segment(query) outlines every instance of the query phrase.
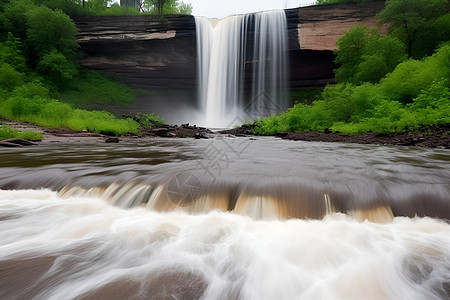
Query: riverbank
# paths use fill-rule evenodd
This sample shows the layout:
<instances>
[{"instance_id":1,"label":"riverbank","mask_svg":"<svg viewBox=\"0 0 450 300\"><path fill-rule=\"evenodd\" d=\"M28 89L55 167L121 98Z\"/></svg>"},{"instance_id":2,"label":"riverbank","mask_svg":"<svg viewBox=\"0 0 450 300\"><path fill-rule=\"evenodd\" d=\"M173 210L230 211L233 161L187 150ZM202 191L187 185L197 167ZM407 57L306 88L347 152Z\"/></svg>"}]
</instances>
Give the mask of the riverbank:
<instances>
[{"instance_id":1,"label":"riverbank","mask_svg":"<svg viewBox=\"0 0 450 300\"><path fill-rule=\"evenodd\" d=\"M243 126L239 128L221 131L216 133L206 128L188 124L176 125L162 125L150 128L143 128L141 136L131 134L122 136L116 139L106 135L84 131L80 132L66 129L48 129L24 122L6 120L2 120L2 124L7 125L17 130L22 131L29 130L42 133L45 136L42 142L47 143L57 142L62 143L70 143L109 142L119 142L121 138L153 138L157 137L170 138L186 138L207 139L219 135L256 137L251 132L252 126ZM298 141L352 143L361 144L371 144L426 147L431 148L439 148L450 149L450 124L446 124L437 127L431 128L426 131L414 133L399 133L385 134L369 133L352 136L329 132L301 132L297 133L289 132L277 132L275 136L282 139Z\"/></svg>"},{"instance_id":2,"label":"riverbank","mask_svg":"<svg viewBox=\"0 0 450 300\"><path fill-rule=\"evenodd\" d=\"M276 136L283 139L298 141L331 142L347 143L368 144L393 145L406 146L412 146L450 149L450 124L447 124L431 128L426 131L414 133L401 133L381 134L373 133L373 132L351 136L338 133L334 133L330 131L320 132L311 131L309 132L277 132ZM221 133L240 136L253 135L251 132L252 126L245 126L229 130L221 131Z\"/></svg>"}]
</instances>

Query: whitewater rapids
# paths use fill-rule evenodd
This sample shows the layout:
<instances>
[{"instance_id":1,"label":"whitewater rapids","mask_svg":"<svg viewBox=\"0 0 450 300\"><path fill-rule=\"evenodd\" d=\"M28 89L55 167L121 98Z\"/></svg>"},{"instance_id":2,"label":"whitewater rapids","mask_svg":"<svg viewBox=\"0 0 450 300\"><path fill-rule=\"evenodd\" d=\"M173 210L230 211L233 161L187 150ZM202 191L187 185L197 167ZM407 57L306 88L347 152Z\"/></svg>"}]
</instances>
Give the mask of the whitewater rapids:
<instances>
[{"instance_id":1,"label":"whitewater rapids","mask_svg":"<svg viewBox=\"0 0 450 300\"><path fill-rule=\"evenodd\" d=\"M128 209L114 207L97 197L77 197L61 198L55 191L43 190L24 190L0 191L0 299L418 299L448 299L450 295L450 224L437 219L396 217L388 224L359 222L344 214L330 214L321 220L311 220L261 221L227 212L212 211L206 214L191 215L180 211L162 213L143 207Z\"/></svg>"}]
</instances>

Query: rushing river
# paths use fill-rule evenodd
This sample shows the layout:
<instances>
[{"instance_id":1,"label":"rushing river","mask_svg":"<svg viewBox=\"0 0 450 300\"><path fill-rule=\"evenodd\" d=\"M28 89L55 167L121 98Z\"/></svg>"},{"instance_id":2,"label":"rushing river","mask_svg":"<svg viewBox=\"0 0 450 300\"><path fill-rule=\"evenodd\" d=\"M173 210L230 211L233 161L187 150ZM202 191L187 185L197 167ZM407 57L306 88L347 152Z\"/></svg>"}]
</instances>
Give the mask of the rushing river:
<instances>
[{"instance_id":1,"label":"rushing river","mask_svg":"<svg viewBox=\"0 0 450 300\"><path fill-rule=\"evenodd\" d=\"M450 150L296 142L267 138L217 138L212 140L176 139L130 140L115 144L75 144L45 143L30 148L0 149L0 299L418 299L450 299Z\"/></svg>"}]
</instances>

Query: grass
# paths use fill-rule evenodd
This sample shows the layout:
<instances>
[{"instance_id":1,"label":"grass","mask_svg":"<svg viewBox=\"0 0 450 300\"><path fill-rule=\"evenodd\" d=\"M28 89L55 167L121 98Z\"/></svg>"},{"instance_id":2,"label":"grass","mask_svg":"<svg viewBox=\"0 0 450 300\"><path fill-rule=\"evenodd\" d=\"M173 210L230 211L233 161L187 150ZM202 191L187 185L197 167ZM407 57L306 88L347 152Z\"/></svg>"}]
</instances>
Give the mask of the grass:
<instances>
[{"instance_id":1,"label":"grass","mask_svg":"<svg viewBox=\"0 0 450 300\"><path fill-rule=\"evenodd\" d=\"M68 83L61 92L61 100L64 102L75 105L75 106L89 109L99 105L108 105L112 104L119 105L127 105L133 103L135 100L137 92L118 80L114 73L101 73L91 70L82 70L79 77L75 78L72 82Z\"/></svg>"},{"instance_id":2,"label":"grass","mask_svg":"<svg viewBox=\"0 0 450 300\"><path fill-rule=\"evenodd\" d=\"M32 131L21 131L23 132L14 129L9 126L5 125L0 125L0 140L3 140L13 138L19 138L27 140L40 140L44 139L44 137L42 133L40 133Z\"/></svg>"},{"instance_id":3,"label":"grass","mask_svg":"<svg viewBox=\"0 0 450 300\"><path fill-rule=\"evenodd\" d=\"M138 122L141 126L150 127L154 126L156 124L165 124L165 120L162 118L158 116L153 113L147 113L145 114L139 113L138 112L134 118L134 120Z\"/></svg>"},{"instance_id":4,"label":"grass","mask_svg":"<svg viewBox=\"0 0 450 300\"><path fill-rule=\"evenodd\" d=\"M0 113L8 119L29 122L48 128L67 128L80 131L85 130L110 135L120 135L130 132L135 133L139 132L139 124L131 118L121 119L116 118L113 114L105 111L91 111L73 108L71 105L53 99L38 97L28 98L17 96L8 98L8 99L0 103Z\"/></svg>"}]
</instances>

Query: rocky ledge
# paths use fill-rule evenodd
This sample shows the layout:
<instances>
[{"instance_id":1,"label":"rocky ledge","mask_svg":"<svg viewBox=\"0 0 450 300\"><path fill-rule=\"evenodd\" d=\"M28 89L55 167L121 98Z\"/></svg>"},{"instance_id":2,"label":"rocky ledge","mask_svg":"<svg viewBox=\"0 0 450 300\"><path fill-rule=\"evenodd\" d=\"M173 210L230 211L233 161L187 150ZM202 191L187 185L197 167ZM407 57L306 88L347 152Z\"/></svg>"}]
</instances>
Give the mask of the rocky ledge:
<instances>
[{"instance_id":1,"label":"rocky ledge","mask_svg":"<svg viewBox=\"0 0 450 300\"><path fill-rule=\"evenodd\" d=\"M450 124L446 124L439 126L425 129L422 131L415 133L400 133L382 134L370 132L368 133L351 136L329 131L321 132L301 132L297 133L291 132L277 132L276 136L283 139L298 141L331 142L366 144L391 145L406 146L412 146L450 149ZM237 136L252 136L251 130L254 126L242 126L242 127L230 130L221 131L222 134L231 134Z\"/></svg>"}]
</instances>

